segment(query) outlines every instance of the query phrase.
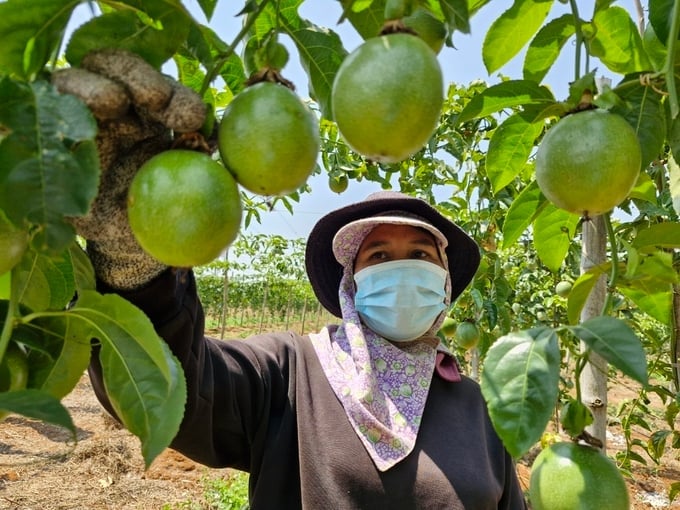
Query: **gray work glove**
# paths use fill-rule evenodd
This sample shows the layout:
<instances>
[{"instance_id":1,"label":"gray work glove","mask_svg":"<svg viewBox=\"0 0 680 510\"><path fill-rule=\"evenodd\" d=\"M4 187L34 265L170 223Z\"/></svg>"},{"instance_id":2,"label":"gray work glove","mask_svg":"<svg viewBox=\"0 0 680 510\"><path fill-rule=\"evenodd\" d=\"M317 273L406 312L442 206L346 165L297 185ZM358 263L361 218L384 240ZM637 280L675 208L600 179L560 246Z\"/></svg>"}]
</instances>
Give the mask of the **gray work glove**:
<instances>
[{"instance_id":1,"label":"gray work glove","mask_svg":"<svg viewBox=\"0 0 680 510\"><path fill-rule=\"evenodd\" d=\"M143 285L167 268L149 255L139 246L130 229L127 217L127 192L131 181L140 166L154 155L171 148L174 134L192 133L200 129L205 121L206 108L198 94L160 73L138 56L122 49L95 50L83 59L80 68L69 68L58 70L53 74L52 81L59 91L77 96L90 108L98 123L97 145L101 164L101 176L98 195L86 216L71 219L77 233L87 241L86 249L99 279L117 289L133 289Z\"/></svg>"}]
</instances>

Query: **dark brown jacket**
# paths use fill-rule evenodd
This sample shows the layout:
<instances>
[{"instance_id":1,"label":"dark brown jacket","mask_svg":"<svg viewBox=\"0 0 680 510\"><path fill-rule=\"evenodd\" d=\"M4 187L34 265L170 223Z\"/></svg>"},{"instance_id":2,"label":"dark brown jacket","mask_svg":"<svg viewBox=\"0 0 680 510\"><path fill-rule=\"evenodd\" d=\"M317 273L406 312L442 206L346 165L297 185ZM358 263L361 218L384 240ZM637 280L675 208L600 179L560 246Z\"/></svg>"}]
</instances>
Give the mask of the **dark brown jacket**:
<instances>
[{"instance_id":1,"label":"dark brown jacket","mask_svg":"<svg viewBox=\"0 0 680 510\"><path fill-rule=\"evenodd\" d=\"M231 467L250 472L251 509L417 509L518 510L526 508L513 463L491 425L478 385L468 378L453 383L434 376L415 450L403 461L384 473L377 470L362 446L325 377L309 338L289 332L258 335L244 340L217 341L204 337L203 314L192 273L168 271L140 291L120 293L145 311L183 365L189 389L184 421L172 447L198 462L215 467ZM98 397L108 409L96 356L89 371Z\"/></svg>"}]
</instances>

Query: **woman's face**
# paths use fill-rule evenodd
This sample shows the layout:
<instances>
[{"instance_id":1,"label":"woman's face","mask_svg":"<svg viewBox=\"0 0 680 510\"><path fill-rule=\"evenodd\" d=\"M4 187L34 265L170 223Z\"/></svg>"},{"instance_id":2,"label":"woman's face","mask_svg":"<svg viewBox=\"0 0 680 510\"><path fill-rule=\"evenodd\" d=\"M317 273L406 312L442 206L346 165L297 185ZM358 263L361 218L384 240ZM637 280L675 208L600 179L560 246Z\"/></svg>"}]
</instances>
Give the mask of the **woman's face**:
<instances>
[{"instance_id":1,"label":"woman's face","mask_svg":"<svg viewBox=\"0 0 680 510\"><path fill-rule=\"evenodd\" d=\"M355 259L354 270L355 274L362 269L370 266L389 261L408 259L416 259L431 262L443 268L435 238L426 230L407 225L383 224L373 229L362 242Z\"/></svg>"}]
</instances>

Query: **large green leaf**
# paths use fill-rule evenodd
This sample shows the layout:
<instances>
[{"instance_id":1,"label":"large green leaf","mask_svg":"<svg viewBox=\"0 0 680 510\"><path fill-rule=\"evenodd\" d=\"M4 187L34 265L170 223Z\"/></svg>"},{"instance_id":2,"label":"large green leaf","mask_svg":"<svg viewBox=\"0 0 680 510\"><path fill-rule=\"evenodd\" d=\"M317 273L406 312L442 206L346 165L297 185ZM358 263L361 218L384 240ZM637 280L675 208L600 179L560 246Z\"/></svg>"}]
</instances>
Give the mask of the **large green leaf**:
<instances>
[{"instance_id":1,"label":"large green leaf","mask_svg":"<svg viewBox=\"0 0 680 510\"><path fill-rule=\"evenodd\" d=\"M73 298L76 290L72 263L70 253L66 251L58 257L54 256L50 257L33 252L26 256L22 260L13 271L13 291L18 302L34 311L55 310L63 310Z\"/></svg>"},{"instance_id":2,"label":"large green leaf","mask_svg":"<svg viewBox=\"0 0 680 510\"><path fill-rule=\"evenodd\" d=\"M481 378L481 389L488 406L491 419L499 436L512 456L516 458L527 452L540 438L555 409L559 393L560 354L557 336L551 328L537 328L529 330L511 333L498 339L488 350Z\"/></svg>"},{"instance_id":3,"label":"large green leaf","mask_svg":"<svg viewBox=\"0 0 680 510\"><path fill-rule=\"evenodd\" d=\"M639 33L627 10L618 6L611 6L606 9L598 10L595 14L592 22L594 27L594 35L588 42L590 53L594 56L599 58L607 68L616 73L623 74L652 70L652 66L648 59Z\"/></svg>"},{"instance_id":4,"label":"large green leaf","mask_svg":"<svg viewBox=\"0 0 680 510\"><path fill-rule=\"evenodd\" d=\"M0 409L7 412L13 412L31 418L63 427L70 431L72 440L76 441L76 428L68 411L61 403L58 399L49 394L39 390L33 389L26 389L26 390L6 392L0 392Z\"/></svg>"},{"instance_id":5,"label":"large green leaf","mask_svg":"<svg viewBox=\"0 0 680 510\"><path fill-rule=\"evenodd\" d=\"M649 21L658 37L661 42L666 46L673 17L672 14L674 4L674 0L649 0L648 4L649 14Z\"/></svg>"},{"instance_id":6,"label":"large green leaf","mask_svg":"<svg viewBox=\"0 0 680 510\"><path fill-rule=\"evenodd\" d=\"M632 329L622 320L607 316L600 316L588 320L578 325L568 326L572 333L585 342L587 346L625 374L644 385L647 385L647 377L646 356L641 342Z\"/></svg>"},{"instance_id":7,"label":"large green leaf","mask_svg":"<svg viewBox=\"0 0 680 510\"><path fill-rule=\"evenodd\" d=\"M567 312L568 320L570 324L577 324L580 320L580 314L592 290L597 283L600 277L606 277L611 266L610 261L606 263L592 267L587 271L581 274L574 283L568 297Z\"/></svg>"},{"instance_id":8,"label":"large green leaf","mask_svg":"<svg viewBox=\"0 0 680 510\"><path fill-rule=\"evenodd\" d=\"M384 16L385 0L362 1L344 0L339 0L343 7L343 20L345 17L364 40L378 35L384 23Z\"/></svg>"},{"instance_id":9,"label":"large green leaf","mask_svg":"<svg viewBox=\"0 0 680 510\"><path fill-rule=\"evenodd\" d=\"M503 247L507 248L513 245L529 227L540 210L547 205L548 201L541 192L535 180L527 185L521 192L512 202L505 217L503 225Z\"/></svg>"},{"instance_id":10,"label":"large green leaf","mask_svg":"<svg viewBox=\"0 0 680 510\"><path fill-rule=\"evenodd\" d=\"M154 458L164 450L176 435L183 416L186 397L186 385L181 366L168 347L155 332L153 326L145 314L129 302L115 294L101 295L92 291L83 291L76 304L69 313L88 324L90 335L101 342L100 360L102 365L105 388L114 409L126 428L139 437L142 443L142 453L148 468Z\"/></svg>"},{"instance_id":11,"label":"large green leaf","mask_svg":"<svg viewBox=\"0 0 680 510\"><path fill-rule=\"evenodd\" d=\"M85 55L91 50L110 47L126 49L139 55L154 67L159 68L172 56L187 38L191 20L180 5L172 5L168 1L164 10L160 10L154 18L155 22L163 26L160 30L155 23L144 22L138 14L130 10L114 11L97 16L74 31L67 47L66 58L74 66L78 66ZM146 12L150 12L149 5L145 5Z\"/></svg>"},{"instance_id":12,"label":"large green leaf","mask_svg":"<svg viewBox=\"0 0 680 510\"><path fill-rule=\"evenodd\" d=\"M81 320L75 320L67 311L55 314L45 315L38 314L36 318L27 324L22 324L20 330L16 331L17 339L22 341L30 348L29 355L30 372L29 377L29 387L42 390L59 399L69 394L79 382L90 361L91 349L88 335L89 326Z\"/></svg>"},{"instance_id":13,"label":"large green leaf","mask_svg":"<svg viewBox=\"0 0 680 510\"><path fill-rule=\"evenodd\" d=\"M441 9L448 26L450 33L456 30L462 33L470 33L470 14L468 8L468 4L467 0L440 0Z\"/></svg>"},{"instance_id":14,"label":"large green leaf","mask_svg":"<svg viewBox=\"0 0 680 510\"><path fill-rule=\"evenodd\" d=\"M532 122L521 113L510 116L496 128L490 140L486 160L486 167L487 175L492 184L493 191L496 193L514 180L522 171L526 165L537 138L543 130L543 122Z\"/></svg>"},{"instance_id":15,"label":"large green leaf","mask_svg":"<svg viewBox=\"0 0 680 510\"><path fill-rule=\"evenodd\" d=\"M534 35L544 22L553 4L553 0L515 0L512 6L504 12L492 23L485 36L482 51L483 62L489 74L493 73L513 58L526 44Z\"/></svg>"},{"instance_id":16,"label":"large green leaf","mask_svg":"<svg viewBox=\"0 0 680 510\"><path fill-rule=\"evenodd\" d=\"M302 66L309 78L309 88L311 96L319 105L322 115L328 119L332 119L331 95L333 82L338 69L347 54L340 38L336 33L329 29L317 26L310 22L299 17L297 10L301 0L281 0L277 5L282 29L290 36L296 46ZM272 26L276 21L275 17L272 21Z\"/></svg>"},{"instance_id":17,"label":"large green leaf","mask_svg":"<svg viewBox=\"0 0 680 510\"><path fill-rule=\"evenodd\" d=\"M553 272L558 272L568 252L580 220L579 216L556 207L552 203L548 203L537 215L533 223L534 243L537 253L542 262Z\"/></svg>"},{"instance_id":18,"label":"large green leaf","mask_svg":"<svg viewBox=\"0 0 680 510\"><path fill-rule=\"evenodd\" d=\"M659 248L674 249L680 248L680 224L673 222L665 222L639 228L632 244L637 249L644 252L655 251Z\"/></svg>"},{"instance_id":19,"label":"large green leaf","mask_svg":"<svg viewBox=\"0 0 680 510\"><path fill-rule=\"evenodd\" d=\"M549 88L539 85L531 80L509 80L489 87L473 97L462 110L457 119L458 124L474 119L487 116L508 108L531 104L551 105L555 103L555 99Z\"/></svg>"},{"instance_id":20,"label":"large green leaf","mask_svg":"<svg viewBox=\"0 0 680 510\"><path fill-rule=\"evenodd\" d=\"M660 158L666 136L666 122L662 100L662 96L649 87L641 84L637 75L625 76L621 83L614 89L625 105L612 107L611 111L624 117L636 131L641 144L642 156L641 167L645 168L648 164Z\"/></svg>"},{"instance_id":21,"label":"large green leaf","mask_svg":"<svg viewBox=\"0 0 680 510\"><path fill-rule=\"evenodd\" d=\"M73 228L63 217L85 215L98 190L99 162L94 140L97 130L96 124L88 108L74 96L58 94L47 82L21 83L6 78L0 80L0 123L11 133L0 141L0 207L15 225L33 224L40 227L32 241L33 246L40 251L61 252L75 239Z\"/></svg>"},{"instance_id":22,"label":"large green leaf","mask_svg":"<svg viewBox=\"0 0 680 510\"><path fill-rule=\"evenodd\" d=\"M534 81L540 83L556 61L564 45L575 33L574 20L572 14L566 14L550 21L541 28L530 43L525 56L523 68L523 75L525 79Z\"/></svg>"},{"instance_id":23,"label":"large green leaf","mask_svg":"<svg viewBox=\"0 0 680 510\"><path fill-rule=\"evenodd\" d=\"M673 258L671 253L658 250L641 257L630 271L627 271L624 277L617 281L617 289L636 304L640 310L650 315L664 324L670 324L671 320L672 298L673 285L678 283L678 277L677 272L673 265Z\"/></svg>"},{"instance_id":24,"label":"large green leaf","mask_svg":"<svg viewBox=\"0 0 680 510\"><path fill-rule=\"evenodd\" d=\"M0 54L0 76L11 74L27 79L31 79L40 71L50 58L54 57L73 10L83 0L8 0L0 3L0 38L3 48Z\"/></svg>"}]
</instances>

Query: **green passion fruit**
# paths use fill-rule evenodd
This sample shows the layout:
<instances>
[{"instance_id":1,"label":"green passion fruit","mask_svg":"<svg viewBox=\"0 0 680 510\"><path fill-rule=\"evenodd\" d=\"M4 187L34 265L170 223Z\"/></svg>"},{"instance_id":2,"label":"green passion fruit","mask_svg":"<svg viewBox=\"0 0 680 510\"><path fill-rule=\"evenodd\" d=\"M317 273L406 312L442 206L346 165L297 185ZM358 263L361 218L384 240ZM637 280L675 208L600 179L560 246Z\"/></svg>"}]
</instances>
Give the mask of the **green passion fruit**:
<instances>
[{"instance_id":1,"label":"green passion fruit","mask_svg":"<svg viewBox=\"0 0 680 510\"><path fill-rule=\"evenodd\" d=\"M188 150L169 150L153 157L140 167L131 184L128 195L128 219L133 233L143 249L162 263L175 267L189 267L203 265L217 258L234 240L240 228L242 209L238 187L232 175L221 165L206 154Z\"/></svg>"},{"instance_id":2,"label":"green passion fruit","mask_svg":"<svg viewBox=\"0 0 680 510\"><path fill-rule=\"evenodd\" d=\"M314 170L320 148L319 126L317 117L293 91L284 85L270 82L261 82L246 88L233 99L226 108L219 127L218 136L219 151L225 165L243 187L256 194L267 196L291 193L304 184Z\"/></svg>"},{"instance_id":3,"label":"green passion fruit","mask_svg":"<svg viewBox=\"0 0 680 510\"><path fill-rule=\"evenodd\" d=\"M405 33L394 33L368 39L344 59L333 82L331 101L334 119L343 138L354 151L373 161L393 163L406 159L422 148L437 127L443 103L443 77L436 55L420 37Z\"/></svg>"},{"instance_id":4,"label":"green passion fruit","mask_svg":"<svg viewBox=\"0 0 680 510\"><path fill-rule=\"evenodd\" d=\"M541 451L533 463L530 480L529 497L533 510L629 510L630 504L626 483L616 466L605 454L592 447L564 441L552 444Z\"/></svg>"},{"instance_id":5,"label":"green passion fruit","mask_svg":"<svg viewBox=\"0 0 680 510\"><path fill-rule=\"evenodd\" d=\"M625 119L617 114L595 109L571 114L563 118L546 133L538 148L535 161L536 181L543 194L558 207L585 217L598 215L610 211L627 197L637 180L641 169L641 147L635 131Z\"/></svg>"}]
</instances>

